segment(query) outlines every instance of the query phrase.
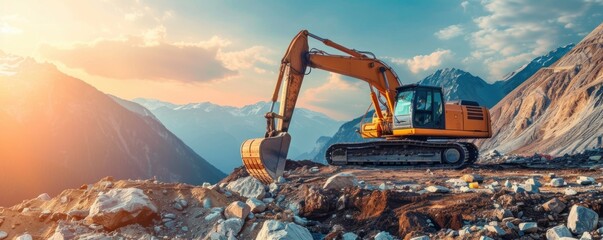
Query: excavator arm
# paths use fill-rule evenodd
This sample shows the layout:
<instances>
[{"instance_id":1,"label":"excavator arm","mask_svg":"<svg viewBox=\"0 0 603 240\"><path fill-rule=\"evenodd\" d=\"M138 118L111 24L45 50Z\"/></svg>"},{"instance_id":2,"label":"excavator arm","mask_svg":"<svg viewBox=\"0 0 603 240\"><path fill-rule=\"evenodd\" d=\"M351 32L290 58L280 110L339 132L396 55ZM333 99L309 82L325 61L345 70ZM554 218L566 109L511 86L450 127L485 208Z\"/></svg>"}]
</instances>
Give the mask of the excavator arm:
<instances>
[{"instance_id":1,"label":"excavator arm","mask_svg":"<svg viewBox=\"0 0 603 240\"><path fill-rule=\"evenodd\" d=\"M241 147L241 154L244 165L251 175L265 183L270 183L283 174L291 138L288 131L307 67L312 67L352 77L367 82L371 91L370 95L382 128L386 128L394 108L396 90L400 85L399 79L393 70L385 63L377 59L370 53L362 52L347 48L330 40L321 38L302 29L294 38L290 44L282 60L278 78L272 98L271 110L266 114L267 124L267 130L264 138L251 139L244 142ZM309 50L308 37L313 38L329 46L348 55L331 55L319 50ZM274 112L275 103L279 100L280 91L280 104L278 113ZM386 100L381 102L381 96ZM384 112L380 106L385 106Z\"/></svg>"}]
</instances>

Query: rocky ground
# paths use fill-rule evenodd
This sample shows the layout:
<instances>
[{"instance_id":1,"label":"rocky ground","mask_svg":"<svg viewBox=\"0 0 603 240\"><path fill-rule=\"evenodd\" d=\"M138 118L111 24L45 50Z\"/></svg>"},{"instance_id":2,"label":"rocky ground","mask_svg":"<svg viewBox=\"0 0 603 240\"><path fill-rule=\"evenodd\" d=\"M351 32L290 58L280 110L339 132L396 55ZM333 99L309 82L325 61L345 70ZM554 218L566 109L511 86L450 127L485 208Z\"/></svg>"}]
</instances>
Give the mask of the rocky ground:
<instances>
[{"instance_id":1,"label":"rocky ground","mask_svg":"<svg viewBox=\"0 0 603 240\"><path fill-rule=\"evenodd\" d=\"M244 169L238 169L218 184L204 184L200 186L158 182L154 180L115 180L108 177L96 183L84 185L78 189L69 189L56 196L45 194L9 208L0 208L0 239L563 239L600 239L603 234L603 221L598 219L603 212L603 186L602 151L591 151L582 154L557 158L538 155L528 157L504 156L494 152L485 155L480 164L460 170L403 170L398 167L373 167L357 166L347 167L325 166L308 161L288 162L286 176L267 186L248 176Z\"/></svg>"}]
</instances>

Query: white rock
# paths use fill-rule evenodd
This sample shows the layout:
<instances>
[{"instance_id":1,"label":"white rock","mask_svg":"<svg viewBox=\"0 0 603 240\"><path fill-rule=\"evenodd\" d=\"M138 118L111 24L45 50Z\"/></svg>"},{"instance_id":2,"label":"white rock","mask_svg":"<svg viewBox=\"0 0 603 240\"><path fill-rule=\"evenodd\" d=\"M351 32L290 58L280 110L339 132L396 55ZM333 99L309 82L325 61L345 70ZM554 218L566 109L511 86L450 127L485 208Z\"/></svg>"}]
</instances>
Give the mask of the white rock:
<instances>
[{"instance_id":1,"label":"white rock","mask_svg":"<svg viewBox=\"0 0 603 240\"><path fill-rule=\"evenodd\" d=\"M565 182L563 178L553 178L552 180L551 178L550 184L551 186L556 187L561 187L565 185Z\"/></svg>"},{"instance_id":2,"label":"white rock","mask_svg":"<svg viewBox=\"0 0 603 240\"><path fill-rule=\"evenodd\" d=\"M536 177L532 177L528 178L525 182L526 186L527 185L529 184L534 185L538 187L542 186L542 184L538 181Z\"/></svg>"},{"instance_id":3,"label":"white rock","mask_svg":"<svg viewBox=\"0 0 603 240\"><path fill-rule=\"evenodd\" d=\"M539 190L539 186L533 184L529 184L527 183L525 184L524 185L524 189L529 192L532 193L537 193L541 192Z\"/></svg>"},{"instance_id":4,"label":"white rock","mask_svg":"<svg viewBox=\"0 0 603 240\"><path fill-rule=\"evenodd\" d=\"M202 187L204 188L208 188L212 187L212 184L208 182L203 182Z\"/></svg>"},{"instance_id":5,"label":"white rock","mask_svg":"<svg viewBox=\"0 0 603 240\"><path fill-rule=\"evenodd\" d=\"M442 186L433 185L426 188L424 189L426 190L433 193L447 193L451 191L447 188Z\"/></svg>"},{"instance_id":6,"label":"white rock","mask_svg":"<svg viewBox=\"0 0 603 240\"><path fill-rule=\"evenodd\" d=\"M0 239L4 239L9 236L8 235L6 232L2 231L0 231Z\"/></svg>"},{"instance_id":7,"label":"white rock","mask_svg":"<svg viewBox=\"0 0 603 240\"><path fill-rule=\"evenodd\" d=\"M580 240L591 240L593 239L591 234L588 232L584 232L581 237Z\"/></svg>"},{"instance_id":8,"label":"white rock","mask_svg":"<svg viewBox=\"0 0 603 240\"><path fill-rule=\"evenodd\" d=\"M569 229L564 225L560 225L555 227L554 227L547 230L546 235L547 240L559 240L565 237L572 237L572 235Z\"/></svg>"},{"instance_id":9,"label":"white rock","mask_svg":"<svg viewBox=\"0 0 603 240\"><path fill-rule=\"evenodd\" d=\"M320 169L319 168L315 166L316 167L312 167L309 169L311 173L316 173L320 171Z\"/></svg>"},{"instance_id":10,"label":"white rock","mask_svg":"<svg viewBox=\"0 0 603 240\"><path fill-rule=\"evenodd\" d=\"M420 237L416 237L409 239L412 240L429 240L431 239L427 236L418 236Z\"/></svg>"},{"instance_id":11,"label":"white rock","mask_svg":"<svg viewBox=\"0 0 603 240\"><path fill-rule=\"evenodd\" d=\"M249 177L240 178L236 180L229 183L225 188L231 191L236 192L243 197L248 198L253 197L259 199L263 199L265 195L265 185L258 180L251 176L247 176Z\"/></svg>"},{"instance_id":12,"label":"white rock","mask_svg":"<svg viewBox=\"0 0 603 240\"><path fill-rule=\"evenodd\" d=\"M350 173L346 173L344 172L332 176L328 178L323 186L324 189L340 189L348 187L354 187L358 185L357 177Z\"/></svg>"},{"instance_id":13,"label":"white rock","mask_svg":"<svg viewBox=\"0 0 603 240\"><path fill-rule=\"evenodd\" d=\"M262 227L256 236L256 240L313 240L312 236L309 230L305 228L294 223L285 223L275 220L268 220L264 222Z\"/></svg>"},{"instance_id":14,"label":"white rock","mask_svg":"<svg viewBox=\"0 0 603 240\"><path fill-rule=\"evenodd\" d=\"M255 198L249 198L246 202L246 203L250 208L252 213L259 213L263 212L266 208L266 204L262 201Z\"/></svg>"},{"instance_id":15,"label":"white rock","mask_svg":"<svg viewBox=\"0 0 603 240\"><path fill-rule=\"evenodd\" d=\"M277 181L279 184L286 183L286 179L284 177L280 176L277 178Z\"/></svg>"},{"instance_id":16,"label":"white rock","mask_svg":"<svg viewBox=\"0 0 603 240\"><path fill-rule=\"evenodd\" d=\"M376 235L374 236L374 240L393 240L394 238L390 233L385 231L382 231L380 232Z\"/></svg>"},{"instance_id":17,"label":"white rock","mask_svg":"<svg viewBox=\"0 0 603 240\"><path fill-rule=\"evenodd\" d=\"M577 192L574 190L570 188L566 189L565 189L564 193L566 196L570 196L577 195Z\"/></svg>"},{"instance_id":18,"label":"white rock","mask_svg":"<svg viewBox=\"0 0 603 240\"><path fill-rule=\"evenodd\" d=\"M355 240L359 239L358 235L354 234L356 233L350 232L348 232L343 234L343 240Z\"/></svg>"},{"instance_id":19,"label":"white rock","mask_svg":"<svg viewBox=\"0 0 603 240\"><path fill-rule=\"evenodd\" d=\"M494 226L489 225L485 226L486 230L492 233L494 233L498 235L504 235L505 233L505 231L501 228L498 226Z\"/></svg>"},{"instance_id":20,"label":"white rock","mask_svg":"<svg viewBox=\"0 0 603 240\"><path fill-rule=\"evenodd\" d=\"M88 216L85 220L91 223L95 223L103 226L109 230L113 230L120 227L134 223L151 220L157 213L157 208L144 193L141 189L133 188L127 188L123 189L112 189L105 193L100 193L90 208Z\"/></svg>"},{"instance_id":21,"label":"white rock","mask_svg":"<svg viewBox=\"0 0 603 240\"><path fill-rule=\"evenodd\" d=\"M571 209L567 221L567 226L571 231L572 233L580 235L584 232L594 230L597 226L599 219L598 214L592 210L588 208L577 205L573 205Z\"/></svg>"},{"instance_id":22,"label":"white rock","mask_svg":"<svg viewBox=\"0 0 603 240\"><path fill-rule=\"evenodd\" d=\"M534 233L538 231L538 227L536 222L525 222L519 224L519 230L526 233Z\"/></svg>"},{"instance_id":23,"label":"white rock","mask_svg":"<svg viewBox=\"0 0 603 240\"><path fill-rule=\"evenodd\" d=\"M468 184L468 183L461 179L455 178L453 178L446 181L446 183L448 183L453 187L460 187L467 186Z\"/></svg>"},{"instance_id":24,"label":"white rock","mask_svg":"<svg viewBox=\"0 0 603 240\"><path fill-rule=\"evenodd\" d=\"M512 185L507 179L504 184L505 187L510 188L512 187Z\"/></svg>"},{"instance_id":25,"label":"white rock","mask_svg":"<svg viewBox=\"0 0 603 240\"><path fill-rule=\"evenodd\" d=\"M596 156L591 156L590 155L589 160L598 161L602 159L602 156L600 155L594 155Z\"/></svg>"},{"instance_id":26,"label":"white rock","mask_svg":"<svg viewBox=\"0 0 603 240\"><path fill-rule=\"evenodd\" d=\"M246 219L251 209L250 208L246 203L240 201L236 201L229 204L229 206L224 210L224 214L226 218L233 218L235 217L241 219Z\"/></svg>"},{"instance_id":27,"label":"white rock","mask_svg":"<svg viewBox=\"0 0 603 240\"><path fill-rule=\"evenodd\" d=\"M213 212L209 214L204 218L207 221L211 221L209 222L216 220L220 218L221 220L222 216L220 212Z\"/></svg>"},{"instance_id":28,"label":"white rock","mask_svg":"<svg viewBox=\"0 0 603 240\"><path fill-rule=\"evenodd\" d=\"M595 183L595 179L591 177L584 176L580 176L579 178L578 176L577 182L578 184L583 185L590 185Z\"/></svg>"},{"instance_id":29,"label":"white rock","mask_svg":"<svg viewBox=\"0 0 603 240\"><path fill-rule=\"evenodd\" d=\"M30 234L24 233L26 234L23 234L15 238L14 240L33 240L32 236Z\"/></svg>"},{"instance_id":30,"label":"white rock","mask_svg":"<svg viewBox=\"0 0 603 240\"><path fill-rule=\"evenodd\" d=\"M241 230L244 224L244 221L238 218L229 218L229 219L221 221L218 222L214 232L216 232L222 235L227 236L231 235L236 236Z\"/></svg>"},{"instance_id":31,"label":"white rock","mask_svg":"<svg viewBox=\"0 0 603 240\"><path fill-rule=\"evenodd\" d=\"M203 208L209 209L212 208L212 203L210 198L205 198L203 201Z\"/></svg>"},{"instance_id":32,"label":"white rock","mask_svg":"<svg viewBox=\"0 0 603 240\"><path fill-rule=\"evenodd\" d=\"M51 198L47 193L43 193L41 194L36 198L43 201L47 201L51 200Z\"/></svg>"}]
</instances>

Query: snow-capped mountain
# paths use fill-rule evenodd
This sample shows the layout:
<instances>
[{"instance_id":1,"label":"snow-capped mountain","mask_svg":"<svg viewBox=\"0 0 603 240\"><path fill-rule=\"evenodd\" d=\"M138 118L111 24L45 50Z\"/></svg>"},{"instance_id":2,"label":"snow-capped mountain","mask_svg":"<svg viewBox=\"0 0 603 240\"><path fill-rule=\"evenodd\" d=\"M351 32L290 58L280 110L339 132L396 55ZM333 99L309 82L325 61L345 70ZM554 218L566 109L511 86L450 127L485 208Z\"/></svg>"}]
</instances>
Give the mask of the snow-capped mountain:
<instances>
[{"instance_id":1,"label":"snow-capped mountain","mask_svg":"<svg viewBox=\"0 0 603 240\"><path fill-rule=\"evenodd\" d=\"M455 68L444 68L437 71L419 82L420 85L438 86L442 87L446 101L460 99L476 101L483 106L490 107L492 106L502 98L503 94L499 89L480 78L469 73Z\"/></svg>"},{"instance_id":2,"label":"snow-capped mountain","mask_svg":"<svg viewBox=\"0 0 603 240\"><path fill-rule=\"evenodd\" d=\"M163 181L176 181L197 184L207 181L216 182L226 175L211 165L187 146L152 116L138 108L140 115L121 106L108 96L82 81L61 73L54 65L38 63L31 59L24 59L4 54L0 54L0 164L0 205L6 206L22 199L34 197L41 193L46 192L52 195L65 188L78 187L81 183L94 182L105 176L113 176L118 179L147 179L155 177Z\"/></svg>"},{"instance_id":3,"label":"snow-capped mountain","mask_svg":"<svg viewBox=\"0 0 603 240\"><path fill-rule=\"evenodd\" d=\"M266 120L263 115L270 110L271 102L261 102L241 107L223 106L207 102L178 105L151 99L140 98L132 100L146 107L167 127L198 153L203 155L209 162L225 172L229 172L242 164L240 156L240 146L245 139L263 137L266 129ZM292 159L300 159L299 156L312 151L316 141L320 136L333 134L341 123L330 118L324 114L301 108L296 108L289 132L293 135L288 157ZM274 109L278 111L278 103Z\"/></svg>"},{"instance_id":4,"label":"snow-capped mountain","mask_svg":"<svg viewBox=\"0 0 603 240\"><path fill-rule=\"evenodd\" d=\"M452 100L461 99L477 101L483 106L490 108L500 101L505 96L543 67L548 67L562 57L576 45L570 44L552 51L545 55L536 58L514 71L506 75L504 79L495 82L491 84L480 78L462 70L452 68L440 69L419 82L420 85L441 86L447 100Z\"/></svg>"},{"instance_id":5,"label":"snow-capped mountain","mask_svg":"<svg viewBox=\"0 0 603 240\"><path fill-rule=\"evenodd\" d=\"M494 83L494 85L501 89L503 93L503 96L509 93L543 67L547 67L551 65L561 58L575 46L575 44L570 44L558 48L554 50L543 56L537 57L527 64L524 65L518 69L508 74L501 80Z\"/></svg>"},{"instance_id":6,"label":"snow-capped mountain","mask_svg":"<svg viewBox=\"0 0 603 240\"><path fill-rule=\"evenodd\" d=\"M549 67L543 68L519 86L491 109L493 137L489 139L481 139L477 142L483 150L494 149L503 152L510 152L526 154L531 154L535 152L557 155L580 152L593 147L602 147L603 125L603 24L601 24L563 57Z\"/></svg>"}]
</instances>

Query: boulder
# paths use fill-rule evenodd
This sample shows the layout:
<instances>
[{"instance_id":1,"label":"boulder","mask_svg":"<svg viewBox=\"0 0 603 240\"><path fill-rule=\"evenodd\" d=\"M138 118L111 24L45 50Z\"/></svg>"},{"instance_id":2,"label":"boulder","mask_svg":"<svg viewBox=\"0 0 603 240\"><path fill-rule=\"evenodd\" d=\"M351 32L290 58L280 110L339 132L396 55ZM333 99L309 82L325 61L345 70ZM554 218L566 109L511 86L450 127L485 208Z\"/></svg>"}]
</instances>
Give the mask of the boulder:
<instances>
[{"instance_id":1,"label":"boulder","mask_svg":"<svg viewBox=\"0 0 603 240\"><path fill-rule=\"evenodd\" d=\"M561 225L554 227L547 230L546 232L546 236L547 240L559 240L565 237L572 237L572 235L569 229L564 225Z\"/></svg>"},{"instance_id":2,"label":"boulder","mask_svg":"<svg viewBox=\"0 0 603 240\"><path fill-rule=\"evenodd\" d=\"M241 196L247 198L252 198L263 199L266 193L265 189L265 185L255 178L251 176L247 176L249 177L240 178L227 184L226 189L231 191L236 192Z\"/></svg>"},{"instance_id":3,"label":"boulder","mask_svg":"<svg viewBox=\"0 0 603 240\"><path fill-rule=\"evenodd\" d=\"M218 221L218 222L214 228L213 231L220 234L220 235L227 236L231 235L236 236L241 230L244 224L244 221L238 218L228 218L230 219L222 220Z\"/></svg>"},{"instance_id":4,"label":"boulder","mask_svg":"<svg viewBox=\"0 0 603 240\"><path fill-rule=\"evenodd\" d=\"M258 213L263 212L266 208L266 204L262 201L255 198L249 198L246 202L246 203L250 208L252 213Z\"/></svg>"},{"instance_id":5,"label":"boulder","mask_svg":"<svg viewBox=\"0 0 603 240\"><path fill-rule=\"evenodd\" d=\"M486 226L485 227L488 232L489 232L493 233L497 235L504 235L506 233L501 227L497 226L488 225Z\"/></svg>"},{"instance_id":6,"label":"boulder","mask_svg":"<svg viewBox=\"0 0 603 240\"><path fill-rule=\"evenodd\" d=\"M570 188L566 189L565 188L564 194L567 196L572 196L577 195L577 192L574 190Z\"/></svg>"},{"instance_id":7,"label":"boulder","mask_svg":"<svg viewBox=\"0 0 603 240\"><path fill-rule=\"evenodd\" d=\"M504 186L507 188L511 188L512 186L512 184L508 181L510 180L506 180L504 183Z\"/></svg>"},{"instance_id":8,"label":"boulder","mask_svg":"<svg viewBox=\"0 0 603 240\"><path fill-rule=\"evenodd\" d=\"M568 228L570 229L572 233L580 235L584 232L594 230L597 226L599 219L598 214L592 210L588 208L577 205L573 205L568 216L567 223Z\"/></svg>"},{"instance_id":9,"label":"boulder","mask_svg":"<svg viewBox=\"0 0 603 240\"><path fill-rule=\"evenodd\" d=\"M345 173L340 173L332 176L328 178L323 186L324 189L340 189L348 187L354 187L358 185L357 177L350 173L347 173L343 172Z\"/></svg>"},{"instance_id":10,"label":"boulder","mask_svg":"<svg viewBox=\"0 0 603 240\"><path fill-rule=\"evenodd\" d=\"M233 202L224 210L224 214L226 218L231 218L235 217L241 219L246 219L248 214L250 213L251 209L246 203L239 201L234 201L236 202Z\"/></svg>"},{"instance_id":11,"label":"boulder","mask_svg":"<svg viewBox=\"0 0 603 240\"><path fill-rule=\"evenodd\" d=\"M536 222L525 222L519 224L519 230L525 233L535 233L538 231L538 227Z\"/></svg>"},{"instance_id":12,"label":"boulder","mask_svg":"<svg viewBox=\"0 0 603 240\"><path fill-rule=\"evenodd\" d=\"M563 178L553 178L552 180L551 178L550 184L551 186L556 187L561 187L565 185L565 182Z\"/></svg>"},{"instance_id":13,"label":"boulder","mask_svg":"<svg viewBox=\"0 0 603 240\"><path fill-rule=\"evenodd\" d=\"M426 188L424 189L426 190L433 193L447 193L451 191L447 188L442 186L433 185Z\"/></svg>"},{"instance_id":14,"label":"boulder","mask_svg":"<svg viewBox=\"0 0 603 240\"><path fill-rule=\"evenodd\" d=\"M542 186L542 184L538 181L536 177L532 177L528 178L525 182L526 186L527 185L529 184L534 185L538 187Z\"/></svg>"},{"instance_id":15,"label":"boulder","mask_svg":"<svg viewBox=\"0 0 603 240\"><path fill-rule=\"evenodd\" d=\"M264 240L268 239L273 240L314 240L309 230L305 228L294 223L284 223L277 220L268 220L264 222L262 227L256 236L256 240Z\"/></svg>"},{"instance_id":16,"label":"boulder","mask_svg":"<svg viewBox=\"0 0 603 240\"><path fill-rule=\"evenodd\" d=\"M390 233L385 231L382 231L380 232L376 235L374 236L374 240L393 240L394 238Z\"/></svg>"},{"instance_id":17,"label":"boulder","mask_svg":"<svg viewBox=\"0 0 603 240\"><path fill-rule=\"evenodd\" d=\"M33 240L33 238L30 234L26 233L24 234L23 234L13 239L16 240Z\"/></svg>"},{"instance_id":18,"label":"boulder","mask_svg":"<svg viewBox=\"0 0 603 240\"><path fill-rule=\"evenodd\" d=\"M580 176L579 178L578 176L577 182L578 184L583 185L590 185L595 183L595 179L591 177L584 176Z\"/></svg>"},{"instance_id":19,"label":"boulder","mask_svg":"<svg viewBox=\"0 0 603 240\"><path fill-rule=\"evenodd\" d=\"M477 174L466 174L462 176L461 179L468 183L475 182L482 183L483 181L483 177Z\"/></svg>"},{"instance_id":20,"label":"boulder","mask_svg":"<svg viewBox=\"0 0 603 240\"><path fill-rule=\"evenodd\" d=\"M512 189L515 193L521 193L525 192L525 191L524 187L518 185L514 185L513 184Z\"/></svg>"},{"instance_id":21,"label":"boulder","mask_svg":"<svg viewBox=\"0 0 603 240\"><path fill-rule=\"evenodd\" d=\"M542 206L544 209L544 210L557 214L561 213L565 208L567 206L563 202L556 198L553 198L542 205Z\"/></svg>"},{"instance_id":22,"label":"boulder","mask_svg":"<svg viewBox=\"0 0 603 240\"><path fill-rule=\"evenodd\" d=\"M539 193L540 191L539 192L539 187L538 185L530 184L526 183L525 185L524 183L524 188L527 192L534 193Z\"/></svg>"},{"instance_id":23,"label":"boulder","mask_svg":"<svg viewBox=\"0 0 603 240\"><path fill-rule=\"evenodd\" d=\"M357 234L350 232L346 232L348 233L344 233L342 237L343 237L343 240L357 240L359 239L358 235L355 235Z\"/></svg>"},{"instance_id":24,"label":"boulder","mask_svg":"<svg viewBox=\"0 0 603 240\"><path fill-rule=\"evenodd\" d=\"M98 224L109 230L113 230L123 226L135 223L138 223L142 225L151 221L157 214L157 208L144 193L141 189L133 188L126 188L124 189L112 189L106 193L100 193L89 209L89 213L86 218L86 222Z\"/></svg>"},{"instance_id":25,"label":"boulder","mask_svg":"<svg viewBox=\"0 0 603 240\"><path fill-rule=\"evenodd\" d=\"M496 216L498 219L502 221L504 219L510 217L514 217L512 212L510 210L506 209L497 209L496 211L495 209Z\"/></svg>"},{"instance_id":26,"label":"boulder","mask_svg":"<svg viewBox=\"0 0 603 240\"><path fill-rule=\"evenodd\" d=\"M593 239L592 235L588 232L584 232L581 237L580 240L591 240Z\"/></svg>"},{"instance_id":27,"label":"boulder","mask_svg":"<svg viewBox=\"0 0 603 240\"><path fill-rule=\"evenodd\" d=\"M2 231L0 231L0 239L4 239L8 237L8 234L6 232Z\"/></svg>"}]
</instances>

